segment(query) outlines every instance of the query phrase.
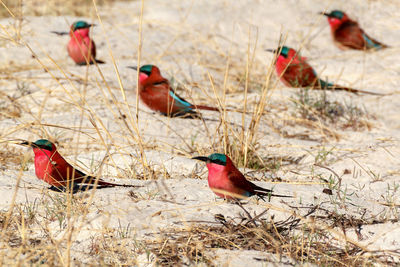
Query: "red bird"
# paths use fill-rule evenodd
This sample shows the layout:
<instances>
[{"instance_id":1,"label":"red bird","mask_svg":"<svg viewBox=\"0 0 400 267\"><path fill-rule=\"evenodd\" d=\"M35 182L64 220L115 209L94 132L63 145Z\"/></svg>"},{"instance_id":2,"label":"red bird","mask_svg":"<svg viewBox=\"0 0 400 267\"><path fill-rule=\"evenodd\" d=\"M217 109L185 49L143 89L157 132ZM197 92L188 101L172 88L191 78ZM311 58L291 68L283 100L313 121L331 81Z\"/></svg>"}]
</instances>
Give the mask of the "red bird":
<instances>
[{"instance_id":1,"label":"red bird","mask_svg":"<svg viewBox=\"0 0 400 267\"><path fill-rule=\"evenodd\" d=\"M266 196L287 197L292 197L290 196L278 195L272 194L272 190L260 187L249 181L243 175L234 165L230 158L223 154L215 153L207 157L201 156L193 158L207 163L208 172L208 184L212 191L219 197L229 199L235 199L239 196L245 197L249 197L256 195L262 198Z\"/></svg>"},{"instance_id":2,"label":"red bird","mask_svg":"<svg viewBox=\"0 0 400 267\"><path fill-rule=\"evenodd\" d=\"M360 27L357 22L352 20L343 12L338 10L335 10L329 13L322 12L322 14L328 17L328 21L330 25L332 35L334 42L340 49L344 50L348 49L367 50L377 50L388 47L387 45L383 44L372 38L367 35Z\"/></svg>"},{"instance_id":3,"label":"red bird","mask_svg":"<svg viewBox=\"0 0 400 267\"><path fill-rule=\"evenodd\" d=\"M144 65L139 70L139 95L141 100L151 109L169 117L199 118L200 114L195 111L199 109L215 111L219 111L218 108L199 105L193 105L177 95L170 87L169 81L161 75L159 68L153 65ZM138 69L135 67L128 67L136 70Z\"/></svg>"},{"instance_id":4,"label":"red bird","mask_svg":"<svg viewBox=\"0 0 400 267\"><path fill-rule=\"evenodd\" d=\"M319 79L314 69L307 63L305 58L300 56L300 54L296 50L283 46L275 50L268 49L268 51L275 53L279 52L276 62L276 71L281 80L285 85L289 87L302 88L309 88L323 90L342 90L354 93L362 93L376 95L382 95L382 94L365 91L346 87L326 82L326 81Z\"/></svg>"},{"instance_id":5,"label":"red bird","mask_svg":"<svg viewBox=\"0 0 400 267\"><path fill-rule=\"evenodd\" d=\"M69 34L71 38L67 46L69 56L73 59L76 64L81 65L93 64L95 63L103 64L104 62L96 59L96 47L94 41L90 39L89 34L90 27L95 26L94 24L89 24L84 21L77 21L71 25ZM69 33L63 32L51 31L58 35L64 35Z\"/></svg>"},{"instance_id":6,"label":"red bird","mask_svg":"<svg viewBox=\"0 0 400 267\"><path fill-rule=\"evenodd\" d=\"M65 191L67 186L72 186L74 192L87 188L94 188L96 179L95 177L89 176L71 166L58 152L56 146L46 139L41 139L32 143L27 141L20 144L23 145L32 147L35 155L34 161L36 177L51 185L50 189L58 191ZM111 183L98 179L97 182L97 188L112 187L118 186L125 187L138 187L133 185L124 185Z\"/></svg>"}]
</instances>

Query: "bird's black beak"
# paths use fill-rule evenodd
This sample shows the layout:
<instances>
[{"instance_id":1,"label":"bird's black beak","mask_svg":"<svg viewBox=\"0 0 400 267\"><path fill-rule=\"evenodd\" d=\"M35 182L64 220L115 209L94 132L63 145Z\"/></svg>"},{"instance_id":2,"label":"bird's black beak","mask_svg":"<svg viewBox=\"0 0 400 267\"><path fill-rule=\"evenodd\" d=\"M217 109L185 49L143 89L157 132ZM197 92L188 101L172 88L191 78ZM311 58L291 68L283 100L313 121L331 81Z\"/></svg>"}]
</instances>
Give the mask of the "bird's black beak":
<instances>
[{"instance_id":1,"label":"bird's black beak","mask_svg":"<svg viewBox=\"0 0 400 267\"><path fill-rule=\"evenodd\" d=\"M323 12L319 12L319 14L329 17L330 17L330 13Z\"/></svg>"},{"instance_id":2,"label":"bird's black beak","mask_svg":"<svg viewBox=\"0 0 400 267\"><path fill-rule=\"evenodd\" d=\"M267 51L275 54L277 51L276 49L267 49L264 51Z\"/></svg>"},{"instance_id":3,"label":"bird's black beak","mask_svg":"<svg viewBox=\"0 0 400 267\"><path fill-rule=\"evenodd\" d=\"M128 66L126 67L132 69L136 70L139 69L135 66Z\"/></svg>"},{"instance_id":4,"label":"bird's black beak","mask_svg":"<svg viewBox=\"0 0 400 267\"><path fill-rule=\"evenodd\" d=\"M19 143L19 145L32 147L32 144L34 143L27 141L23 141L25 142Z\"/></svg>"},{"instance_id":5,"label":"bird's black beak","mask_svg":"<svg viewBox=\"0 0 400 267\"><path fill-rule=\"evenodd\" d=\"M193 159L200 160L200 161L209 162L210 160L208 157L200 156L196 157L191 158Z\"/></svg>"}]
</instances>

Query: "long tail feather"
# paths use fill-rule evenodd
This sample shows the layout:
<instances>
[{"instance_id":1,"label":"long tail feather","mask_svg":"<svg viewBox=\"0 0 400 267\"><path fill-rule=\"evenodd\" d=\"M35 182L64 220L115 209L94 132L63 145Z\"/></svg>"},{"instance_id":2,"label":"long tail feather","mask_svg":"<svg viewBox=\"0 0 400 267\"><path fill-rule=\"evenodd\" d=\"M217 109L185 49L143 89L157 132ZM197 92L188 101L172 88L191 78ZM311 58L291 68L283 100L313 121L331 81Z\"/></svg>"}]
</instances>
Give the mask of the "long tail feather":
<instances>
[{"instance_id":1,"label":"long tail feather","mask_svg":"<svg viewBox=\"0 0 400 267\"><path fill-rule=\"evenodd\" d=\"M141 186L134 185L118 184L109 182L99 179L97 183L98 186L113 187L117 187L115 186L122 187L143 187ZM79 180L75 182L75 184L79 184L94 185L96 178L97 177L90 176L86 176L82 179L79 179Z\"/></svg>"},{"instance_id":2,"label":"long tail feather","mask_svg":"<svg viewBox=\"0 0 400 267\"><path fill-rule=\"evenodd\" d=\"M334 85L326 88L326 89L333 90L345 91L350 92L356 94L365 94L374 95L383 96L387 94L385 94L379 93L367 91L347 87L337 86L339 85Z\"/></svg>"},{"instance_id":3,"label":"long tail feather","mask_svg":"<svg viewBox=\"0 0 400 267\"><path fill-rule=\"evenodd\" d=\"M378 41L370 37L366 34L364 32L363 36L367 44L367 48L372 49L381 50L379 49L389 48L389 46Z\"/></svg>"},{"instance_id":4,"label":"long tail feather","mask_svg":"<svg viewBox=\"0 0 400 267\"><path fill-rule=\"evenodd\" d=\"M260 197L262 198L263 197L267 197L265 196L270 197L268 196L274 197L278 197L293 198L293 196L284 195L274 194L270 192L264 192L256 191L255 194Z\"/></svg>"},{"instance_id":5,"label":"long tail feather","mask_svg":"<svg viewBox=\"0 0 400 267\"><path fill-rule=\"evenodd\" d=\"M269 189L267 189L257 186L254 184L253 183L255 194L260 197L268 196L279 197L285 197L292 198L292 196L282 195L274 194L272 193L273 191Z\"/></svg>"},{"instance_id":6,"label":"long tail feather","mask_svg":"<svg viewBox=\"0 0 400 267\"><path fill-rule=\"evenodd\" d=\"M90 61L90 63L88 64L92 65L96 63L99 64L104 64L107 62L100 60L96 59L93 61L94 60ZM77 65L82 66L86 66L87 64L87 62L79 62L81 63L76 63Z\"/></svg>"},{"instance_id":7,"label":"long tail feather","mask_svg":"<svg viewBox=\"0 0 400 267\"><path fill-rule=\"evenodd\" d=\"M98 181L98 185L104 186L115 187L130 187L134 188L141 187L143 186L134 185L120 184L118 184L107 182L100 180Z\"/></svg>"},{"instance_id":8,"label":"long tail feather","mask_svg":"<svg viewBox=\"0 0 400 267\"><path fill-rule=\"evenodd\" d=\"M282 195L272 194L272 190L271 192L264 192L256 191L256 195L258 196L262 196L264 197L268 196L275 197L288 197L292 198L293 196Z\"/></svg>"},{"instance_id":9,"label":"long tail feather","mask_svg":"<svg viewBox=\"0 0 400 267\"><path fill-rule=\"evenodd\" d=\"M94 188L99 189L115 187L112 185L98 185L96 186L92 184L75 184L69 188L71 190L73 194L80 192L83 192L94 189ZM67 187L62 187L52 186L48 189L57 192L66 192L68 191Z\"/></svg>"},{"instance_id":10,"label":"long tail feather","mask_svg":"<svg viewBox=\"0 0 400 267\"><path fill-rule=\"evenodd\" d=\"M203 105L193 105L191 106L190 107L190 108L197 109L207 110L214 111L219 111L219 109L215 107L211 107Z\"/></svg>"},{"instance_id":11,"label":"long tail feather","mask_svg":"<svg viewBox=\"0 0 400 267\"><path fill-rule=\"evenodd\" d=\"M315 87L314 88L314 89L325 90L330 90L335 91L333 90L352 92L350 93L359 94L365 94L383 96L387 94L378 93L351 88L338 85L326 82L322 80L319 80L319 85L321 86Z\"/></svg>"}]
</instances>

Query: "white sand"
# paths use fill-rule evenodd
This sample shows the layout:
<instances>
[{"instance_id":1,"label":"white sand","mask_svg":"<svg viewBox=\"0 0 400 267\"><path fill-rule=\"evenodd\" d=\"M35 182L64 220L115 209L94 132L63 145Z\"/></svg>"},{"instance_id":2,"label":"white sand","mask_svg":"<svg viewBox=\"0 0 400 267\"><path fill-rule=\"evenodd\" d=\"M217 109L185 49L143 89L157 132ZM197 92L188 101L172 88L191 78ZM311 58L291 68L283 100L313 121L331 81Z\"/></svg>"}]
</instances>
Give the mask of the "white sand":
<instances>
[{"instance_id":1,"label":"white sand","mask_svg":"<svg viewBox=\"0 0 400 267\"><path fill-rule=\"evenodd\" d=\"M256 183L280 194L294 194L294 199L273 198L271 202L250 201L245 207L252 213L259 213L273 205L264 218L286 219L294 209L288 206L310 206L320 203L326 209L358 218L399 219L400 130L399 63L400 17L393 15L400 7L397 1L342 1L330 4L326 1L158 1L145 2L141 64L156 64L164 76L183 83L187 90L180 91L180 95L198 104L218 105L207 72L213 77L217 94L222 97L226 63L229 56L231 68L228 78L226 105L231 108L243 108L244 84L236 79L245 75L249 30L251 55L255 52L249 80L262 85L273 55L263 50L277 47L280 32L287 34L287 45L297 49L303 44L302 53L321 76L337 83L365 90L393 94L382 97L349 94L344 92L327 93L329 99L364 107L374 118L368 119L373 127L369 130L354 131L331 128L341 139L324 138L319 130L282 122L291 116L293 108L289 98L294 97L296 90L277 83L265 109L271 112L262 117L259 129L257 153L263 157L276 156L304 157L300 162L282 166L275 175L258 171L249 173L248 177L265 179ZM91 259L84 256L90 251L91 238L106 227L112 229L129 227L135 240L156 238L158 232L170 227L185 227L196 221L214 222L214 215L220 213L229 218L237 218L242 211L239 207L216 198L207 186L205 166L189 157L223 151L220 141L219 116L212 112L202 112L206 120L208 133L201 120L169 119L150 111L139 103L139 128L147 160L156 175L147 181L133 179L143 175L137 136L129 119L129 112L136 114L136 72L125 66L137 66L137 56L140 2L120 2L106 10L100 9L102 24L94 18L84 18L100 26L93 28L92 36L97 45L98 57L108 63L99 67L109 87L109 91L95 66L85 67L75 66L64 48L69 38L52 35L51 30L67 30L74 17L28 17L23 21L21 45L7 40L5 30L1 32L0 62L3 68L20 71L2 75L1 83L0 108L13 106L3 94L17 98L21 117L9 118L6 111L0 113L0 140L50 138L57 140L60 153L81 170L98 174L98 168L109 149L110 154L100 172L102 178L116 182L143 185L134 191L138 196L137 202L128 196L129 189L119 188L99 190L95 195L86 218L77 217L78 222L83 221L83 229L73 235L72 256L87 264ZM345 10L352 18L357 19L368 34L393 47L379 52L341 51L333 45L327 21L317 13L335 8ZM400 223L389 222L361 227L362 240L358 240L354 230L348 228L347 237L370 249L399 249ZM39 214L45 214L44 203L57 193L46 191L47 185L36 179L32 159L23 173L15 203L39 202ZM210 250L210 255L215 255L215 264L226 266L265 266L257 258L264 258L271 264L289 264L293 260L259 252ZM316 155L323 149L332 150L323 164L341 176L346 169L352 172L342 176L341 190L346 190L347 200L340 203L335 192L332 197L322 193L323 186L317 175L328 180L332 172L314 165ZM8 209L14 192L21 165L10 163L0 170L0 208ZM310 134L316 141L284 137L270 127L270 122L290 134ZM58 220L50 221L44 216L38 220L49 226L55 237L61 239L65 229L60 229ZM111 57L112 52L129 104L129 111L125 105ZM251 111L260 95L260 90L253 88L250 82L248 100ZM0 151L6 152L10 149L33 156L32 151L2 142ZM231 111L227 119L241 126L242 115ZM11 18L0 22L15 37ZM119 117L118 108L126 115L131 132ZM30 46L47 70L34 58L24 43ZM280 177L284 182L272 183L270 177ZM118 102L119 107L112 101L111 92ZM91 120L100 128L100 137ZM390 201L398 206L382 205ZM126 242L132 246L133 237ZM248 114L246 125L252 120ZM301 215L307 210L296 210ZM87 76L88 86L83 85ZM65 79L64 72L72 81Z\"/></svg>"}]
</instances>

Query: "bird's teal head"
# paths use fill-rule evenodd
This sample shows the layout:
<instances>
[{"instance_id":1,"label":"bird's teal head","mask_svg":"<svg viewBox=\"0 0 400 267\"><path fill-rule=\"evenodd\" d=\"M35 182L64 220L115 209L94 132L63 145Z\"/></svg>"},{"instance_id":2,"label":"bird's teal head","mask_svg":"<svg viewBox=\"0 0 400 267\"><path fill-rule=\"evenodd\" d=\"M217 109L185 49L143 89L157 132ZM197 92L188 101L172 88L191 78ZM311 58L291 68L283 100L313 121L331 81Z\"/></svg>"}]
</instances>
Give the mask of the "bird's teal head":
<instances>
[{"instance_id":1,"label":"bird's teal head","mask_svg":"<svg viewBox=\"0 0 400 267\"><path fill-rule=\"evenodd\" d=\"M218 153L214 153L207 157L205 157L201 156L192 158L195 159L207 162L208 163L212 163L220 165L226 166L227 162L227 156L223 154Z\"/></svg>"},{"instance_id":2,"label":"bird's teal head","mask_svg":"<svg viewBox=\"0 0 400 267\"><path fill-rule=\"evenodd\" d=\"M153 70L157 69L157 67L153 65L147 64L149 65L143 65L143 66L139 68L139 72L142 73L147 74L145 75L150 76L150 74L151 74ZM135 70L137 70L137 67L135 66L129 66L127 67Z\"/></svg>"},{"instance_id":3,"label":"bird's teal head","mask_svg":"<svg viewBox=\"0 0 400 267\"><path fill-rule=\"evenodd\" d=\"M290 48L289 48L285 46L281 46L283 47L279 47L276 49L267 49L266 51L272 52L273 53L277 53L277 52L284 57L287 58L289 54Z\"/></svg>"},{"instance_id":4,"label":"bird's teal head","mask_svg":"<svg viewBox=\"0 0 400 267\"><path fill-rule=\"evenodd\" d=\"M94 24L88 24L87 22L83 21L77 21L72 24L71 29L73 31L80 29L84 29L89 28L92 26L94 26Z\"/></svg>"},{"instance_id":5,"label":"bird's teal head","mask_svg":"<svg viewBox=\"0 0 400 267\"><path fill-rule=\"evenodd\" d=\"M21 145L25 145L29 146L33 148L39 148L45 150L52 151L55 147L55 145L51 142L46 139L40 139L34 142L30 142L26 141L22 143L21 144Z\"/></svg>"},{"instance_id":6,"label":"bird's teal head","mask_svg":"<svg viewBox=\"0 0 400 267\"><path fill-rule=\"evenodd\" d=\"M212 163L217 163L215 164L223 165L225 166L227 162L227 158L226 155L218 153L214 153L212 154L208 157Z\"/></svg>"},{"instance_id":7,"label":"bird's teal head","mask_svg":"<svg viewBox=\"0 0 400 267\"><path fill-rule=\"evenodd\" d=\"M280 51L280 55L285 56L283 57L287 58L290 50L291 49L285 46L281 46L283 47L280 47L279 46L278 51Z\"/></svg>"},{"instance_id":8,"label":"bird's teal head","mask_svg":"<svg viewBox=\"0 0 400 267\"><path fill-rule=\"evenodd\" d=\"M151 74L153 78L161 77L162 79L160 71L157 66L148 64L149 65L144 65L141 67L139 69L139 83L142 84L148 79ZM129 66L127 67L136 70L138 69L138 67L134 66Z\"/></svg>"},{"instance_id":9,"label":"bird's teal head","mask_svg":"<svg viewBox=\"0 0 400 267\"><path fill-rule=\"evenodd\" d=\"M150 76L150 75L152 71L154 66L152 65L144 65L138 70L141 72L146 74L146 75Z\"/></svg>"},{"instance_id":10,"label":"bird's teal head","mask_svg":"<svg viewBox=\"0 0 400 267\"><path fill-rule=\"evenodd\" d=\"M344 12L343 12L339 10L334 10L329 13L327 13L323 12L322 14L330 18L335 18L340 20L345 16Z\"/></svg>"}]
</instances>

